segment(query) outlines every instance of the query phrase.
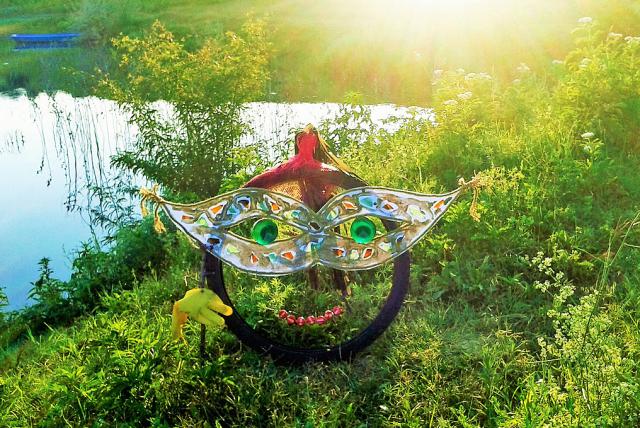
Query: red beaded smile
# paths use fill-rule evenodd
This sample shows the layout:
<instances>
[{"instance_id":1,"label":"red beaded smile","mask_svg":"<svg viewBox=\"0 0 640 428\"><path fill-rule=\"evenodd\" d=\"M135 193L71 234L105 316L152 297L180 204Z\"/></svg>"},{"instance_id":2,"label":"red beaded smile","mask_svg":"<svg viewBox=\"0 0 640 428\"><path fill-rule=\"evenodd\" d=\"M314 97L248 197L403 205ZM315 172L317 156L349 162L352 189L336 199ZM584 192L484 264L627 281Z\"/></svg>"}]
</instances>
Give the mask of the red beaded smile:
<instances>
[{"instance_id":1,"label":"red beaded smile","mask_svg":"<svg viewBox=\"0 0 640 428\"><path fill-rule=\"evenodd\" d=\"M278 317L287 322L288 325L296 325L300 327L307 325L322 325L340 316L344 313L344 309L340 306L336 306L331 309L325 311L323 315L317 316L313 315L303 316L296 316L283 309L278 312Z\"/></svg>"}]
</instances>

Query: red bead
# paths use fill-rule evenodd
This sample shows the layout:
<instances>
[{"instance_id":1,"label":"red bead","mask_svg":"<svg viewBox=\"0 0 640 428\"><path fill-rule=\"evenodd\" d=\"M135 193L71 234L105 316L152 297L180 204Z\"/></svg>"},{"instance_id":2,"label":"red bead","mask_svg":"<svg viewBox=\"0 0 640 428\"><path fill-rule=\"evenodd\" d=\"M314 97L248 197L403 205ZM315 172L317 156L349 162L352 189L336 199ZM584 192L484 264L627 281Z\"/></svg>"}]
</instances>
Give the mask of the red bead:
<instances>
[{"instance_id":1,"label":"red bead","mask_svg":"<svg viewBox=\"0 0 640 428\"><path fill-rule=\"evenodd\" d=\"M332 311L330 310L326 310L324 316L327 321L330 320L331 320L334 315Z\"/></svg>"},{"instance_id":2,"label":"red bead","mask_svg":"<svg viewBox=\"0 0 640 428\"><path fill-rule=\"evenodd\" d=\"M338 316L342 314L343 313L343 309L341 307L337 306L335 306L332 310L334 315Z\"/></svg>"},{"instance_id":3,"label":"red bead","mask_svg":"<svg viewBox=\"0 0 640 428\"><path fill-rule=\"evenodd\" d=\"M283 319L287 318L288 314L287 310L281 309L278 314L279 318Z\"/></svg>"},{"instance_id":4,"label":"red bead","mask_svg":"<svg viewBox=\"0 0 640 428\"><path fill-rule=\"evenodd\" d=\"M296 319L296 323L298 326L302 326L305 325L305 318L301 316Z\"/></svg>"},{"instance_id":5,"label":"red bead","mask_svg":"<svg viewBox=\"0 0 640 428\"><path fill-rule=\"evenodd\" d=\"M323 316L318 316L315 320L316 324L321 325L325 323L326 321L325 317Z\"/></svg>"},{"instance_id":6,"label":"red bead","mask_svg":"<svg viewBox=\"0 0 640 428\"><path fill-rule=\"evenodd\" d=\"M310 325L315 324L316 320L316 318L312 315L311 315L306 318L306 324Z\"/></svg>"},{"instance_id":7,"label":"red bead","mask_svg":"<svg viewBox=\"0 0 640 428\"><path fill-rule=\"evenodd\" d=\"M292 325L296 323L296 319L294 315L288 315L286 319L288 325Z\"/></svg>"}]
</instances>

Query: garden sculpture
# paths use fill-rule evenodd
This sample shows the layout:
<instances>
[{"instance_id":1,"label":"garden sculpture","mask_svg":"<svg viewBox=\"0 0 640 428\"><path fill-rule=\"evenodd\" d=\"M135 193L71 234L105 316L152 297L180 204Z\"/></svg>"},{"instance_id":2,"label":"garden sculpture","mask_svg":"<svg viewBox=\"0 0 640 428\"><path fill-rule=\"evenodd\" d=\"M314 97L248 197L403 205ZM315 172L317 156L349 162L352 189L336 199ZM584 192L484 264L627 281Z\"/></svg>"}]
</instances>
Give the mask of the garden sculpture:
<instances>
[{"instance_id":1,"label":"garden sculpture","mask_svg":"<svg viewBox=\"0 0 640 428\"><path fill-rule=\"evenodd\" d=\"M478 219L476 204L478 190L482 181L480 174L468 182L461 180L458 188L445 194L423 194L368 185L330 152L314 127L308 124L295 138L295 155L284 163L255 177L239 189L194 204L184 204L167 201L158 195L157 188L141 190L143 208L146 201L155 203L155 224L157 231L164 229L159 217L159 209L204 252L203 273L209 288L193 289L174 305L172 330L175 337L182 337L182 326L189 315L202 324L219 325L225 323L244 342L256 350L283 361L298 362L321 360L347 359L374 341L390 324L398 312L408 289L410 260L408 251L437 223L465 190L472 189L474 196L470 211L473 218ZM242 318L234 308L224 284L222 262L238 270L261 276L277 276L306 271L311 288L317 288L318 277L316 266L329 268L336 289L341 290L345 298L349 294L344 273L371 269L394 261L393 283L386 301L370 324L351 339L333 346L313 348L286 345L262 334ZM295 315L282 308L273 315L293 326L325 325L349 312L348 308L338 305L308 316ZM250 237L241 236L231 230L239 225L252 223ZM279 223L296 233L281 234Z\"/></svg>"}]
</instances>

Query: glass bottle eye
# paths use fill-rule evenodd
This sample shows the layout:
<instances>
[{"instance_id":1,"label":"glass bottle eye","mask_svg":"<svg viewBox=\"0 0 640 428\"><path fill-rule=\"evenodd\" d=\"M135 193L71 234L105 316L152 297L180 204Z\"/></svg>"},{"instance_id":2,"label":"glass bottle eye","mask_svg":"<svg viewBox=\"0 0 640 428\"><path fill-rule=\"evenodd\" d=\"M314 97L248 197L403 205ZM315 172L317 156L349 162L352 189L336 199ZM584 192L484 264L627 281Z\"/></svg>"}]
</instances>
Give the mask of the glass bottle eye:
<instances>
[{"instance_id":1,"label":"glass bottle eye","mask_svg":"<svg viewBox=\"0 0 640 428\"><path fill-rule=\"evenodd\" d=\"M278 235L278 227L276 223L272 220L268 219L261 219L254 223L251 232L252 237L258 244L263 245L267 245L275 241Z\"/></svg>"},{"instance_id":2,"label":"glass bottle eye","mask_svg":"<svg viewBox=\"0 0 640 428\"><path fill-rule=\"evenodd\" d=\"M374 239L376 232L376 228L374 223L369 219L365 217L357 217L352 223L350 229L350 234L354 241L360 244L366 244L370 242Z\"/></svg>"}]
</instances>

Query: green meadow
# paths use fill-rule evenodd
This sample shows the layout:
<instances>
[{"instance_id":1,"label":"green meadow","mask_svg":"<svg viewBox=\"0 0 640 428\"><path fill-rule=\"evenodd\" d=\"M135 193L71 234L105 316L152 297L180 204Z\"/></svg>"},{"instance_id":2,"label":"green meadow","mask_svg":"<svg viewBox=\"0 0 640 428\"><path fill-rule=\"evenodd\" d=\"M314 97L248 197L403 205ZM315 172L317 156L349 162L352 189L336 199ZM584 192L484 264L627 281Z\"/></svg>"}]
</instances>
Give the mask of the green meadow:
<instances>
[{"instance_id":1,"label":"green meadow","mask_svg":"<svg viewBox=\"0 0 640 428\"><path fill-rule=\"evenodd\" d=\"M410 289L399 315L381 338L351 361L286 366L254 352L224 328L206 330L205 360L200 359L199 325L191 320L185 327L186 342L171 340L171 305L199 282L201 255L164 219L168 232L157 234L151 216L115 228L108 249L83 244L76 252L71 280L59 281L44 260L32 292L35 304L18 312L0 313L0 426L405 427L632 427L640 425L640 44L637 20L640 10L635 2L455 2L361 2L243 1L130 3L104 0L93 4L122 17L116 26L94 37L96 61L70 51L14 53L3 44L5 86L20 76L33 91L61 89L111 98L125 108L146 136L113 161L122 170L135 171L160 184L167 199L191 202L236 188L273 164L261 156L270 146L244 148L235 143L245 130L236 122L239 106L250 100L305 101L344 101L337 114L317 127L344 162L371 185L428 193L443 193L457 187L459 178L481 173L484 185L478 197L479 222L470 217L472 194L464 195L429 234L411 250ZM325 329L292 330L275 317L281 306L335 304L336 292L306 289L300 277L259 278L224 267L237 310L258 330L294 344L332 342L359 329L383 302L393 275L390 267L352 276L352 313ZM66 31L80 26L82 2L0 2L5 11L0 20L0 32ZM432 106L436 123L415 113L395 118L392 130L373 122L369 105L377 101ZM177 122L166 124L148 105L154 99L170 100L179 112ZM60 73L49 76L31 68L40 61ZM70 74L61 73L56 61L69 62ZM99 72L89 67L104 60ZM117 38L112 46L102 36Z\"/></svg>"}]
</instances>

